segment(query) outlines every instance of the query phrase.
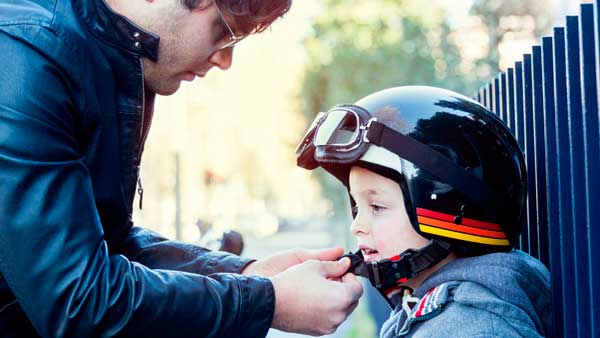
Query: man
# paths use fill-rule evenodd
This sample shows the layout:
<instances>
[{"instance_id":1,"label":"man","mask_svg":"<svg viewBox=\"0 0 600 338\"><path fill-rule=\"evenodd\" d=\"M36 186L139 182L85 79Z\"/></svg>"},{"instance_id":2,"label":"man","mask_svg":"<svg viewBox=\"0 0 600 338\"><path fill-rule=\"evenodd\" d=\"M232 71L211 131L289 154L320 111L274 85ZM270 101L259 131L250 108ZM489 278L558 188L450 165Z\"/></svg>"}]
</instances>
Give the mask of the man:
<instances>
[{"instance_id":1,"label":"man","mask_svg":"<svg viewBox=\"0 0 600 338\"><path fill-rule=\"evenodd\" d=\"M136 190L143 196L141 185L136 189L142 152L150 125L155 94L170 95L178 89L181 81L203 76L214 66L226 71L231 64L234 44L249 34L262 31L289 9L290 0L257 1L207 0L63 0L0 0L0 46L3 63L0 72L0 329L3 337L88 337L103 336L152 337L264 337L269 327L317 335L332 332L355 307L362 290L354 275L345 273L349 260L335 261L342 253L341 248L310 252L299 250L281 253L260 261L252 261L169 240L131 224L132 203Z\"/></svg>"}]
</instances>

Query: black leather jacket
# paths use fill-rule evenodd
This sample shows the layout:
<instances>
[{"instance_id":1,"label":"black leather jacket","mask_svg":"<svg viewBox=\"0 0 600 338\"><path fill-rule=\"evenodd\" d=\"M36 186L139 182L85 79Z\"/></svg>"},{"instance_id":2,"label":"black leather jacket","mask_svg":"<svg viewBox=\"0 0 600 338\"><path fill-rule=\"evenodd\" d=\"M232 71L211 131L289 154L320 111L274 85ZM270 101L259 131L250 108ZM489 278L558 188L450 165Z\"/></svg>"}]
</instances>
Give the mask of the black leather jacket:
<instances>
[{"instance_id":1,"label":"black leather jacket","mask_svg":"<svg viewBox=\"0 0 600 338\"><path fill-rule=\"evenodd\" d=\"M142 56L156 61L159 38L111 11L102 0L0 0L0 337L101 337L116 336L139 337L264 337L271 323L274 309L274 291L270 280L233 274L241 271L248 260L165 239L146 230L132 226L131 213L143 146L152 112L143 108L152 104L153 96L144 93Z\"/></svg>"}]
</instances>

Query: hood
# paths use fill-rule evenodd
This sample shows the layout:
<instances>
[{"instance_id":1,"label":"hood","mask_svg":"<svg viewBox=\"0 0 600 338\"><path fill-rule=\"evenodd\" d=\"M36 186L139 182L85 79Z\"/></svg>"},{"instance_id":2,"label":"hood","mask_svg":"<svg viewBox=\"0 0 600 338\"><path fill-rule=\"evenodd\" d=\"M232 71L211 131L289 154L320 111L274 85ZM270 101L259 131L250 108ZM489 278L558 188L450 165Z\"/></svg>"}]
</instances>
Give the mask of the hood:
<instances>
[{"instance_id":1,"label":"hood","mask_svg":"<svg viewBox=\"0 0 600 338\"><path fill-rule=\"evenodd\" d=\"M485 287L503 301L513 304L527 313L540 333L547 335L552 332L551 291L549 270L539 261L520 250L514 250L508 253L495 253L481 256L461 258L447 264L426 279L421 286L414 291L413 296L421 298L430 290L444 283L454 281L461 282L468 281Z\"/></svg>"}]
</instances>

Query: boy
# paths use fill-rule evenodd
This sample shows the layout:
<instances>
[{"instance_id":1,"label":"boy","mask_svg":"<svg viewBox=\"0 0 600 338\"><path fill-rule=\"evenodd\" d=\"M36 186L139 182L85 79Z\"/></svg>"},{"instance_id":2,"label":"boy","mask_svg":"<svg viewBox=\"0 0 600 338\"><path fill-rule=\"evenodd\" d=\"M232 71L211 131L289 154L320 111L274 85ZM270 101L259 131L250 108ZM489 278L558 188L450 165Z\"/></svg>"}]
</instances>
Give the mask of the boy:
<instances>
[{"instance_id":1,"label":"boy","mask_svg":"<svg viewBox=\"0 0 600 338\"><path fill-rule=\"evenodd\" d=\"M339 105L318 116L297 149L298 165L310 170L320 166L340 180L348 189L354 218L351 228L361 250L351 255L353 272L368 278L394 309L381 331L381 337L538 337L551 335L551 306L549 272L539 261L513 248L518 239L526 195L526 173L523 156L515 140L503 123L479 104L457 93L430 87L398 87L377 92L351 105Z\"/></svg>"}]
</instances>

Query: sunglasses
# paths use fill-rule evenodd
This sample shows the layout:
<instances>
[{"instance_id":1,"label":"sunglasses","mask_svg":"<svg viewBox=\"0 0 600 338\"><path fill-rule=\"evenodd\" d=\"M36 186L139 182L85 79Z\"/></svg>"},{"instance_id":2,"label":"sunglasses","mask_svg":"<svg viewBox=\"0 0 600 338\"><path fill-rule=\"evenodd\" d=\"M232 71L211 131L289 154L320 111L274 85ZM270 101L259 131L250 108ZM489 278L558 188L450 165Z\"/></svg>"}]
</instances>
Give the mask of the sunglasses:
<instances>
[{"instance_id":1,"label":"sunglasses","mask_svg":"<svg viewBox=\"0 0 600 338\"><path fill-rule=\"evenodd\" d=\"M223 13L217 4L215 0L212 1L221 19L223 24L227 32L228 30L229 35L224 37L219 43L217 49L220 50L235 46L238 43L247 37L247 35L236 35L231 27L227 22L225 17Z\"/></svg>"}]
</instances>

